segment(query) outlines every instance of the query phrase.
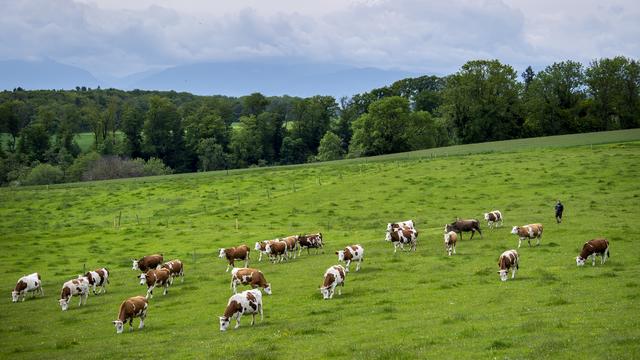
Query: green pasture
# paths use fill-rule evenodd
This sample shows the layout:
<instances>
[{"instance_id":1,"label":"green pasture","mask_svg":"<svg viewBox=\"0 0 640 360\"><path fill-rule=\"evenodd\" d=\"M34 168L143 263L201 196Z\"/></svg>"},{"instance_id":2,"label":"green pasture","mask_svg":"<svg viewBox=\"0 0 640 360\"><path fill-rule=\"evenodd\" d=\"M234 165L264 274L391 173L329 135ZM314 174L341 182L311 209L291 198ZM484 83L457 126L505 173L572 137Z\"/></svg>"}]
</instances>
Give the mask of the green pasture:
<instances>
[{"instance_id":1,"label":"green pasture","mask_svg":"<svg viewBox=\"0 0 640 360\"><path fill-rule=\"evenodd\" d=\"M6 296L0 305L0 358L141 358L222 359L341 358L372 359L419 358L493 358L530 359L563 358L631 359L640 357L640 253L638 246L640 211L640 143L637 129L629 132L578 135L574 138L545 138L499 143L456 153L439 149L378 158L289 167L255 169L48 186L0 189L0 287ZM218 321L231 294L225 261L217 258L218 248L294 234L322 231L326 242L326 253L306 255L284 264L258 263L254 252L250 266L260 268L272 284L273 296L264 296L265 320L252 328L247 316L239 329L220 333ZM165 297L156 289L144 329L118 335L111 322L116 318L119 305L126 297L144 294L129 259L156 252L185 261L185 283L176 282ZM66 313L61 311L57 301L62 283L87 270L105 266L113 272L108 294L89 297L87 306L78 308L76 298ZM337 262L334 251L358 242L366 248L362 271L348 273L343 295L324 302L318 290L325 270ZM483 212L500 209L505 217L504 227L490 231L482 220L483 238L464 235L455 255L447 258L443 248L442 227L457 217L482 217ZM541 246L520 248L521 266L515 280L499 282L497 260L502 251L517 247L517 238L509 233L512 225L542 222L545 228ZM392 246L383 239L387 221L413 219L420 233L417 252L393 254ZM603 236L610 240L612 258L604 265L576 267L575 258L585 240ZM45 297L12 304L9 295L19 276L38 271L43 277ZM559 225L554 222L553 207L557 198L565 203L565 221Z\"/></svg>"}]
</instances>

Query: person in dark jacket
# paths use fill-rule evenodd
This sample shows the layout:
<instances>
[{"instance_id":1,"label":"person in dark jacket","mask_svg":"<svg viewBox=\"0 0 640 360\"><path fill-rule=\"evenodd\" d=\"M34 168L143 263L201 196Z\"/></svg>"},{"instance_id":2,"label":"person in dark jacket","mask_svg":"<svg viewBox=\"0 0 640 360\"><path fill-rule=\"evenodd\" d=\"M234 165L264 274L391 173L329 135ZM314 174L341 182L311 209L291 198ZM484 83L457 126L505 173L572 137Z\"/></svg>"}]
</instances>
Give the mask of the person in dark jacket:
<instances>
[{"instance_id":1,"label":"person in dark jacket","mask_svg":"<svg viewBox=\"0 0 640 360\"><path fill-rule=\"evenodd\" d=\"M557 200L557 202L555 206L555 215L557 223L561 223L562 222L562 218L564 207L560 200Z\"/></svg>"}]
</instances>

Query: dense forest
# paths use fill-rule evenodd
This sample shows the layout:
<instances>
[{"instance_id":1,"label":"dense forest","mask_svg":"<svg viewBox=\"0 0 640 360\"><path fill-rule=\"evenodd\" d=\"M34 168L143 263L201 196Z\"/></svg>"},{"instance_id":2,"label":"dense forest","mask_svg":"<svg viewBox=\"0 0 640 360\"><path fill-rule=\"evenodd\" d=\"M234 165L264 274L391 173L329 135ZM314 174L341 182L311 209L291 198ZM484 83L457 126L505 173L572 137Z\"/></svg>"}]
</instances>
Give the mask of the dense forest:
<instances>
[{"instance_id":1,"label":"dense forest","mask_svg":"<svg viewBox=\"0 0 640 360\"><path fill-rule=\"evenodd\" d=\"M403 79L385 87L339 99L321 95L305 98L284 96L268 97L255 93L242 97L198 96L187 93L107 89L44 90L26 91L20 88L0 93L0 184L42 184L248 167L299 163L384 154L450 145L537 136L632 128L640 126L640 65L637 60L616 57L594 60L586 67L575 61L556 62L536 74L530 66L520 75L510 66L495 60L476 60L467 62L457 73L445 77L429 76ZM92 133L91 149L82 150L76 140L79 133Z\"/></svg>"}]
</instances>

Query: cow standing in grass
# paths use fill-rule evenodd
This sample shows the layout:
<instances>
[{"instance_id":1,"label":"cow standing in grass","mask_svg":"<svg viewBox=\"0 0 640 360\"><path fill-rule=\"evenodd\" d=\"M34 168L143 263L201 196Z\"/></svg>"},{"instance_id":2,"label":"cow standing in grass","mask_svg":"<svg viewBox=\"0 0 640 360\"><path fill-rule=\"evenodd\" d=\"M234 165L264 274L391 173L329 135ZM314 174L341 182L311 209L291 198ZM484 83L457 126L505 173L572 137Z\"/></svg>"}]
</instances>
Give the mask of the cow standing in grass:
<instances>
[{"instance_id":1,"label":"cow standing in grass","mask_svg":"<svg viewBox=\"0 0 640 360\"><path fill-rule=\"evenodd\" d=\"M228 272L231 268L235 267L235 260L245 260L245 267L247 267L249 262L250 256L250 250L248 246L244 244L236 247L226 248L220 249L219 254L219 258L227 258L228 264L225 272Z\"/></svg>"},{"instance_id":2,"label":"cow standing in grass","mask_svg":"<svg viewBox=\"0 0 640 360\"><path fill-rule=\"evenodd\" d=\"M299 257L304 247L307 249L308 254L310 253L309 248L316 248L316 254L318 254L319 249L323 249L322 250L324 254L324 246L322 233L315 234L311 234L303 235L299 236L298 241L299 247L298 255Z\"/></svg>"},{"instance_id":3,"label":"cow standing in grass","mask_svg":"<svg viewBox=\"0 0 640 360\"><path fill-rule=\"evenodd\" d=\"M456 254L456 245L458 236L456 232L452 231L449 232L444 234L444 241L445 249L447 252L450 257L453 254L451 253Z\"/></svg>"},{"instance_id":4,"label":"cow standing in grass","mask_svg":"<svg viewBox=\"0 0 640 360\"><path fill-rule=\"evenodd\" d=\"M516 272L519 268L519 256L516 250L508 250L503 252L499 258L498 262L499 270L498 272L500 276L501 281L507 281L508 277L508 272L510 268L512 271L512 279L515 279Z\"/></svg>"},{"instance_id":5,"label":"cow standing in grass","mask_svg":"<svg viewBox=\"0 0 640 360\"><path fill-rule=\"evenodd\" d=\"M135 317L140 317L140 322L139 329L144 329L144 321L146 317L148 308L148 299L142 296L136 296L126 299L121 305L119 311L118 319L113 321L118 334L122 333L124 328L125 323L129 322L130 331L133 331L133 326L132 322Z\"/></svg>"},{"instance_id":6,"label":"cow standing in grass","mask_svg":"<svg viewBox=\"0 0 640 360\"><path fill-rule=\"evenodd\" d=\"M340 265L335 265L326 270L324 274L323 284L319 289L323 295L323 299L332 299L336 287L339 286L338 290L338 294L341 295L341 291L344 286L345 279L347 270Z\"/></svg>"},{"instance_id":7,"label":"cow standing in grass","mask_svg":"<svg viewBox=\"0 0 640 360\"><path fill-rule=\"evenodd\" d=\"M599 238L588 241L584 244L580 254L576 259L577 266L583 266L586 260L590 257L592 257L592 266L595 266L596 255L601 255L601 264L605 263L608 257L610 257L609 245L609 241L604 238Z\"/></svg>"},{"instance_id":8,"label":"cow standing in grass","mask_svg":"<svg viewBox=\"0 0 640 360\"><path fill-rule=\"evenodd\" d=\"M393 243L394 247L394 255L397 251L397 248L400 247L404 252L404 244L411 244L411 250L416 251L417 245L417 240L418 232L415 228L405 227L400 227L397 225L393 225L390 232L389 229L386 234L385 240Z\"/></svg>"},{"instance_id":9,"label":"cow standing in grass","mask_svg":"<svg viewBox=\"0 0 640 360\"><path fill-rule=\"evenodd\" d=\"M495 210L484 214L484 217L487 222L488 226L490 229L495 227L502 226L503 224L503 217L500 211L499 210Z\"/></svg>"},{"instance_id":10,"label":"cow standing in grass","mask_svg":"<svg viewBox=\"0 0 640 360\"><path fill-rule=\"evenodd\" d=\"M158 268L162 265L163 261L163 254L155 254L153 255L149 255L142 258L138 260L132 259L133 264L132 265L132 270L139 270L144 273L150 269L154 269Z\"/></svg>"},{"instance_id":11,"label":"cow standing in grass","mask_svg":"<svg viewBox=\"0 0 640 360\"><path fill-rule=\"evenodd\" d=\"M249 285L254 288L262 287L266 294L271 295L271 285L266 280L263 273L259 270L251 268L235 268L232 270L231 283L231 287L234 294L237 293L236 289L238 284Z\"/></svg>"},{"instance_id":12,"label":"cow standing in grass","mask_svg":"<svg viewBox=\"0 0 640 360\"><path fill-rule=\"evenodd\" d=\"M171 273L168 269L164 268L159 269L149 270L149 272L143 273L139 276L140 280L140 285L147 285L148 288L146 296L147 299L153 297L153 291L156 286L163 286L163 295L166 295L169 287L171 283Z\"/></svg>"},{"instance_id":13,"label":"cow standing in grass","mask_svg":"<svg viewBox=\"0 0 640 360\"><path fill-rule=\"evenodd\" d=\"M14 303L20 301L21 298L23 302L24 301L28 292L32 292L33 296L37 293L44 297L44 292L42 288L42 283L40 275L37 273L32 273L24 276L19 279L12 293L12 300Z\"/></svg>"},{"instance_id":14,"label":"cow standing in grass","mask_svg":"<svg viewBox=\"0 0 640 360\"><path fill-rule=\"evenodd\" d=\"M447 233L451 231L455 231L456 233L460 234L460 240L462 240L462 232L472 232L470 239L471 241L476 231L480 234L481 238L483 237L479 224L479 221L475 219L469 219L463 220L459 219L454 222L450 224L445 225L444 233Z\"/></svg>"},{"instance_id":15,"label":"cow standing in grass","mask_svg":"<svg viewBox=\"0 0 640 360\"><path fill-rule=\"evenodd\" d=\"M270 243L277 240L263 240L265 241L257 242L255 244L255 250L259 252L259 258L258 260L260 263L263 255L264 254L268 256L270 255L266 252L266 246Z\"/></svg>"},{"instance_id":16,"label":"cow standing in grass","mask_svg":"<svg viewBox=\"0 0 640 360\"><path fill-rule=\"evenodd\" d=\"M537 238L537 242L536 246L540 246L541 238L543 231L543 224L529 224L522 226L513 226L511 233L518 235L519 239L518 248L520 248L522 240L527 239L529 246L531 246L531 239Z\"/></svg>"},{"instance_id":17,"label":"cow standing in grass","mask_svg":"<svg viewBox=\"0 0 640 360\"><path fill-rule=\"evenodd\" d=\"M88 280L94 294L97 295L96 287L100 287L100 293L106 293L106 286L109 282L109 272L107 268L101 268L93 271L88 272L84 275Z\"/></svg>"},{"instance_id":18,"label":"cow standing in grass","mask_svg":"<svg viewBox=\"0 0 640 360\"><path fill-rule=\"evenodd\" d=\"M64 283L61 292L59 303L63 311L67 311L69 303L71 299L74 295L78 295L80 299L79 306L81 306L84 302L85 306L89 292L89 280L85 277L80 276L76 279L71 280Z\"/></svg>"},{"instance_id":19,"label":"cow standing in grass","mask_svg":"<svg viewBox=\"0 0 640 360\"><path fill-rule=\"evenodd\" d=\"M338 262L346 262L346 272L349 272L349 266L352 261L358 261L356 271L359 271L361 263L364 257L364 248L360 245L350 245L339 251L336 251L335 254L338 255Z\"/></svg>"},{"instance_id":20,"label":"cow standing in grass","mask_svg":"<svg viewBox=\"0 0 640 360\"><path fill-rule=\"evenodd\" d=\"M288 247L286 243L282 241L272 241L266 245L266 251L273 263L274 262L281 262L288 259Z\"/></svg>"},{"instance_id":21,"label":"cow standing in grass","mask_svg":"<svg viewBox=\"0 0 640 360\"><path fill-rule=\"evenodd\" d=\"M299 237L298 235L294 235L279 239L281 241L285 242L287 246L287 257L289 258L293 257L295 260L296 256L296 249L297 251L299 246L298 241Z\"/></svg>"},{"instance_id":22,"label":"cow standing in grass","mask_svg":"<svg viewBox=\"0 0 640 360\"><path fill-rule=\"evenodd\" d=\"M170 279L171 284L173 283L173 279L178 276L182 277L181 278L181 283L185 282L184 281L184 268L183 264L180 260L176 259L174 259L162 265L162 268L165 268L169 270L171 275L171 281Z\"/></svg>"},{"instance_id":23,"label":"cow standing in grass","mask_svg":"<svg viewBox=\"0 0 640 360\"><path fill-rule=\"evenodd\" d=\"M236 318L236 330L240 325L240 320L243 314L252 314L252 321L251 325L254 325L255 321L255 315L259 313L262 321L263 319L262 295L259 289L254 289L250 290L247 290L239 294L234 294L229 300L223 316L219 317L220 325L220 331L226 331L230 323L231 319Z\"/></svg>"}]
</instances>

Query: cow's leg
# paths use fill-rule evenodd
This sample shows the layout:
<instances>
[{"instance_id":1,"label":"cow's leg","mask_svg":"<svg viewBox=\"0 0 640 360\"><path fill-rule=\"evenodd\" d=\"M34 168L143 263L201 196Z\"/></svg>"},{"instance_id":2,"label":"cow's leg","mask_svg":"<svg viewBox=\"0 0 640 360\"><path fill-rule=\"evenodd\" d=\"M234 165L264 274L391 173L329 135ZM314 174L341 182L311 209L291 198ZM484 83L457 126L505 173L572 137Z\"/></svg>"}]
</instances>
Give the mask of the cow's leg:
<instances>
[{"instance_id":1,"label":"cow's leg","mask_svg":"<svg viewBox=\"0 0 640 360\"><path fill-rule=\"evenodd\" d=\"M592 266L595 266L596 254L594 253L590 256L592 256Z\"/></svg>"},{"instance_id":2,"label":"cow's leg","mask_svg":"<svg viewBox=\"0 0 640 360\"><path fill-rule=\"evenodd\" d=\"M149 287L148 288L146 296L147 299L153 298L153 289L155 285L153 285Z\"/></svg>"},{"instance_id":3,"label":"cow's leg","mask_svg":"<svg viewBox=\"0 0 640 360\"><path fill-rule=\"evenodd\" d=\"M347 260L346 263L346 267L345 272L349 272L349 268L351 261L352 260Z\"/></svg>"},{"instance_id":4,"label":"cow's leg","mask_svg":"<svg viewBox=\"0 0 640 360\"><path fill-rule=\"evenodd\" d=\"M472 240L475 234L475 231L473 230L471 230L471 234L472 232L470 239L471 240Z\"/></svg>"},{"instance_id":5,"label":"cow's leg","mask_svg":"<svg viewBox=\"0 0 640 360\"><path fill-rule=\"evenodd\" d=\"M398 253L397 252L398 244L398 242L396 242L392 245L394 245L394 254Z\"/></svg>"},{"instance_id":6,"label":"cow's leg","mask_svg":"<svg viewBox=\"0 0 640 360\"><path fill-rule=\"evenodd\" d=\"M453 254L456 254L456 246L454 243L452 247L453 247Z\"/></svg>"},{"instance_id":7,"label":"cow's leg","mask_svg":"<svg viewBox=\"0 0 640 360\"><path fill-rule=\"evenodd\" d=\"M255 323L255 317L256 313L254 313L256 312L252 313L252 320L251 325L253 326Z\"/></svg>"},{"instance_id":8,"label":"cow's leg","mask_svg":"<svg viewBox=\"0 0 640 360\"><path fill-rule=\"evenodd\" d=\"M341 289L342 291L343 283L338 289L338 295L342 296L340 295L342 295Z\"/></svg>"},{"instance_id":9,"label":"cow's leg","mask_svg":"<svg viewBox=\"0 0 640 360\"><path fill-rule=\"evenodd\" d=\"M146 317L146 312L143 312L140 316L140 320L139 329L143 329L144 327L144 321Z\"/></svg>"},{"instance_id":10,"label":"cow's leg","mask_svg":"<svg viewBox=\"0 0 640 360\"><path fill-rule=\"evenodd\" d=\"M234 260L229 260L228 264L226 268L225 272L228 272L230 267L232 267L233 266L234 268Z\"/></svg>"},{"instance_id":11,"label":"cow's leg","mask_svg":"<svg viewBox=\"0 0 640 360\"><path fill-rule=\"evenodd\" d=\"M531 247L531 243L530 242L531 238L527 238L528 243L529 247Z\"/></svg>"},{"instance_id":12,"label":"cow's leg","mask_svg":"<svg viewBox=\"0 0 640 360\"><path fill-rule=\"evenodd\" d=\"M259 257L258 261L261 262L262 256L262 251L259 251Z\"/></svg>"},{"instance_id":13,"label":"cow's leg","mask_svg":"<svg viewBox=\"0 0 640 360\"><path fill-rule=\"evenodd\" d=\"M133 319L133 315L130 319L129 317L129 322L128 320L129 324L130 332L133 331L133 323L132 325ZM126 321L125 322L126 324Z\"/></svg>"},{"instance_id":14,"label":"cow's leg","mask_svg":"<svg viewBox=\"0 0 640 360\"><path fill-rule=\"evenodd\" d=\"M166 282L163 286L164 290L163 288L163 296L167 294L168 292L169 282Z\"/></svg>"},{"instance_id":15,"label":"cow's leg","mask_svg":"<svg viewBox=\"0 0 640 360\"><path fill-rule=\"evenodd\" d=\"M261 303L259 304L258 305L258 309L260 313L260 319L262 323L263 320L263 307Z\"/></svg>"},{"instance_id":16,"label":"cow's leg","mask_svg":"<svg viewBox=\"0 0 640 360\"><path fill-rule=\"evenodd\" d=\"M512 270L512 279L514 279L516 274L517 268L514 266Z\"/></svg>"},{"instance_id":17,"label":"cow's leg","mask_svg":"<svg viewBox=\"0 0 640 360\"><path fill-rule=\"evenodd\" d=\"M235 329L236 329L240 326L240 322L242 314L241 313L237 313L236 322L236 324Z\"/></svg>"},{"instance_id":18,"label":"cow's leg","mask_svg":"<svg viewBox=\"0 0 640 360\"><path fill-rule=\"evenodd\" d=\"M248 267L249 260L249 256L247 256L247 258L245 260L245 268Z\"/></svg>"}]
</instances>

